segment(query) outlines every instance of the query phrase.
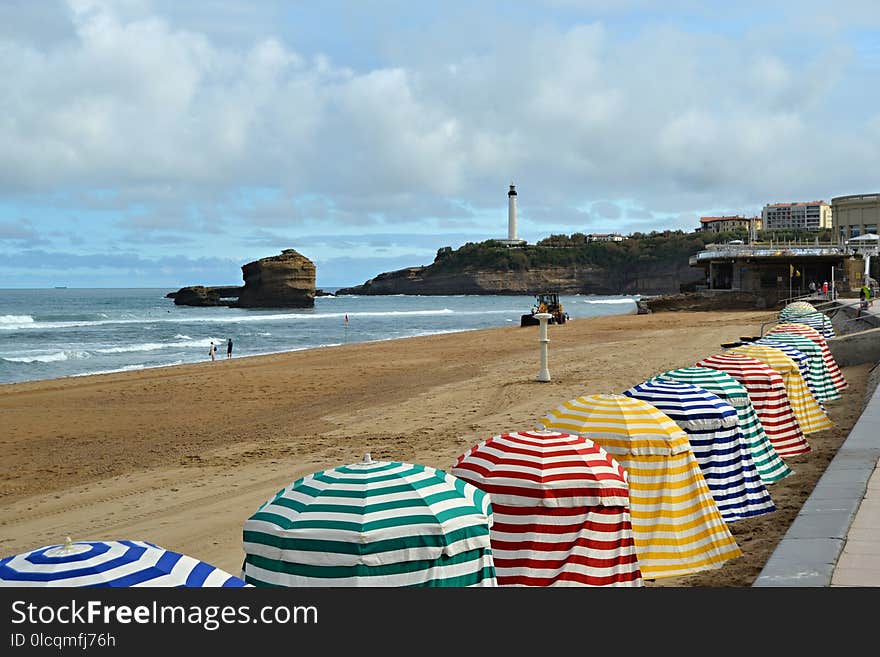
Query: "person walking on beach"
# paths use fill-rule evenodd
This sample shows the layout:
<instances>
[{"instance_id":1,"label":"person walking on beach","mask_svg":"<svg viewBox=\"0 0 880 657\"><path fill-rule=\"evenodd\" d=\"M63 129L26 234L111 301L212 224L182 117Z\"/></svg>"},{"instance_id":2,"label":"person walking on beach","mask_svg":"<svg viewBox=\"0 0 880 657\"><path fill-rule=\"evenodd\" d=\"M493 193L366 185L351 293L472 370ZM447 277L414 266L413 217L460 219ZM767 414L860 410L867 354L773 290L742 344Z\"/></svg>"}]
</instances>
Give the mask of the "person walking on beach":
<instances>
[{"instance_id":1,"label":"person walking on beach","mask_svg":"<svg viewBox=\"0 0 880 657\"><path fill-rule=\"evenodd\" d=\"M227 339L227 358L231 358L232 356L233 345L233 341L231 337Z\"/></svg>"},{"instance_id":2,"label":"person walking on beach","mask_svg":"<svg viewBox=\"0 0 880 657\"><path fill-rule=\"evenodd\" d=\"M215 359L216 353L216 347L215 343L211 340L209 351L209 357L210 355L212 361L216 360Z\"/></svg>"}]
</instances>

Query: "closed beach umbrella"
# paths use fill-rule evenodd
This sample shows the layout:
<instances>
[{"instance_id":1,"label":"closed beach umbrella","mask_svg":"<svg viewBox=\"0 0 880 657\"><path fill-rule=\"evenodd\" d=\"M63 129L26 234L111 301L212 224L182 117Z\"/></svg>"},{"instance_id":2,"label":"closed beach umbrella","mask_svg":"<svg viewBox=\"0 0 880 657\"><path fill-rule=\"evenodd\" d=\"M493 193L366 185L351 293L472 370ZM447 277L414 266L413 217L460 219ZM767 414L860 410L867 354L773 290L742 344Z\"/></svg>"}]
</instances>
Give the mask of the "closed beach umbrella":
<instances>
[{"instance_id":1,"label":"closed beach umbrella","mask_svg":"<svg viewBox=\"0 0 880 657\"><path fill-rule=\"evenodd\" d=\"M804 381L817 403L824 409L820 399L817 395L817 390L816 385L813 381L813 375L810 365L809 357L805 353L789 343L781 340L778 336L765 336L750 343L772 347L781 351L795 362Z\"/></svg>"},{"instance_id":2,"label":"closed beach umbrella","mask_svg":"<svg viewBox=\"0 0 880 657\"><path fill-rule=\"evenodd\" d=\"M779 316L780 321L787 321L789 318L812 313L818 312L815 306L808 302L800 301L796 301L787 305L780 311Z\"/></svg>"},{"instance_id":3,"label":"closed beach umbrella","mask_svg":"<svg viewBox=\"0 0 880 657\"><path fill-rule=\"evenodd\" d=\"M779 372L783 379L791 406L802 432L806 435L815 432L831 428L833 424L816 400L806 384L796 363L788 356L780 350L769 346L756 344L748 344L730 349L731 353L739 353L756 358L764 362L772 368Z\"/></svg>"},{"instance_id":4,"label":"closed beach umbrella","mask_svg":"<svg viewBox=\"0 0 880 657\"><path fill-rule=\"evenodd\" d=\"M69 538L65 544L42 547L28 552L0 559L0 586L31 587L244 587L245 581L197 559L168 550L147 542L124 540L71 542Z\"/></svg>"},{"instance_id":5,"label":"closed beach umbrella","mask_svg":"<svg viewBox=\"0 0 880 657\"><path fill-rule=\"evenodd\" d=\"M547 428L580 434L599 444L623 466L629 477L632 528L642 577L646 579L673 577L721 567L727 560L743 555L720 513L694 455L685 432L670 418L648 403L625 395L595 394L574 399L550 411L540 422Z\"/></svg>"},{"instance_id":6,"label":"closed beach umbrella","mask_svg":"<svg viewBox=\"0 0 880 657\"><path fill-rule=\"evenodd\" d=\"M734 353L724 353L707 356L697 364L701 368L713 368L734 379L746 390L750 401L770 442L778 455L785 458L810 452L811 448L802 431L788 399L788 395L781 374L762 361L742 354Z\"/></svg>"},{"instance_id":7,"label":"closed beach umbrella","mask_svg":"<svg viewBox=\"0 0 880 657\"><path fill-rule=\"evenodd\" d=\"M775 506L754 464L748 447L741 435L736 409L716 395L694 385L669 379L653 378L624 391L625 395L647 402L675 421L686 433L696 459L722 516L727 523L775 511Z\"/></svg>"},{"instance_id":8,"label":"closed beach umbrella","mask_svg":"<svg viewBox=\"0 0 880 657\"><path fill-rule=\"evenodd\" d=\"M841 392L846 389L848 385L844 376L832 354L825 338L819 331L808 325L796 322L778 324L767 333L772 334L778 332L790 333L804 336L812 340L820 346L824 362L835 386Z\"/></svg>"},{"instance_id":9,"label":"closed beach umbrella","mask_svg":"<svg viewBox=\"0 0 880 657\"><path fill-rule=\"evenodd\" d=\"M368 454L363 462L308 474L281 490L245 521L243 534L245 557L243 569L245 581L256 586L316 587L452 587L497 585L490 541L492 510L488 494L449 473L423 465L398 462L372 461Z\"/></svg>"},{"instance_id":10,"label":"closed beach umbrella","mask_svg":"<svg viewBox=\"0 0 880 657\"><path fill-rule=\"evenodd\" d=\"M701 366L697 366L666 371L656 377L689 383L713 393L737 409L740 430L751 451L753 460L765 485L773 483L791 474L791 470L782 458L783 454L779 453L771 435L765 429L746 388L728 374L717 369ZM804 439L788 405L790 416L799 437Z\"/></svg>"},{"instance_id":11,"label":"closed beach umbrella","mask_svg":"<svg viewBox=\"0 0 880 657\"><path fill-rule=\"evenodd\" d=\"M812 313L791 315L784 318L780 318L781 323L795 322L804 324L818 331L823 337L828 338L835 337L835 331L833 326L829 317L823 313L817 312Z\"/></svg>"},{"instance_id":12,"label":"closed beach umbrella","mask_svg":"<svg viewBox=\"0 0 880 657\"><path fill-rule=\"evenodd\" d=\"M597 444L583 436L552 431L524 431L498 435L476 445L457 459L451 473L487 492L491 496L494 521L490 531L498 585L523 586L642 586L642 581L632 529L629 506L629 486L624 468Z\"/></svg>"},{"instance_id":13,"label":"closed beach umbrella","mask_svg":"<svg viewBox=\"0 0 880 657\"><path fill-rule=\"evenodd\" d=\"M819 403L840 399L841 395L834 382L823 355L820 345L804 335L780 331L773 331L757 342L774 346L781 344L788 345L802 353L807 357L807 366L810 374L809 385Z\"/></svg>"}]
</instances>

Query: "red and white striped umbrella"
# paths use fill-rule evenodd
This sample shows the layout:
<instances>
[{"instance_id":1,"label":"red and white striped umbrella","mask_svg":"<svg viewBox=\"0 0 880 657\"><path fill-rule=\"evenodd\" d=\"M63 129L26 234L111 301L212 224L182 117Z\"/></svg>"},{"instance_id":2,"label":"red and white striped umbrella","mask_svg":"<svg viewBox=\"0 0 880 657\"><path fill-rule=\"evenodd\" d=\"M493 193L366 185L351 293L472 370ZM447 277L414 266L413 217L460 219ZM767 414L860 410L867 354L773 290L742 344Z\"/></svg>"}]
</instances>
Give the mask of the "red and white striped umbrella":
<instances>
[{"instance_id":1,"label":"red and white striped umbrella","mask_svg":"<svg viewBox=\"0 0 880 657\"><path fill-rule=\"evenodd\" d=\"M822 353L823 360L827 368L835 386L840 391L844 390L849 386L844 376L832 354L827 344L826 338L816 329L803 323L795 322L780 324L771 329L769 333L773 333L782 332L799 334L809 338L819 345Z\"/></svg>"},{"instance_id":2,"label":"red and white striped umbrella","mask_svg":"<svg viewBox=\"0 0 880 657\"><path fill-rule=\"evenodd\" d=\"M514 586L639 586L643 584L632 532L627 474L621 465L592 440L579 435L549 431L522 431L502 434L479 443L458 458L450 473L490 494L494 519L490 534L498 585Z\"/></svg>"},{"instance_id":3,"label":"red and white striped umbrella","mask_svg":"<svg viewBox=\"0 0 880 657\"><path fill-rule=\"evenodd\" d=\"M824 408L820 406L807 385L796 362L780 349L755 343L747 343L729 350L729 353L740 353L761 360L779 373L782 377L793 413L797 419L801 430L805 435L832 428L834 425Z\"/></svg>"},{"instance_id":4,"label":"red and white striped umbrella","mask_svg":"<svg viewBox=\"0 0 880 657\"><path fill-rule=\"evenodd\" d=\"M762 361L742 354L730 353L710 355L698 362L697 366L711 368L725 372L734 378L746 389L766 434L777 453L783 458L811 452L811 448L802 431L789 401L787 391L781 374Z\"/></svg>"}]
</instances>

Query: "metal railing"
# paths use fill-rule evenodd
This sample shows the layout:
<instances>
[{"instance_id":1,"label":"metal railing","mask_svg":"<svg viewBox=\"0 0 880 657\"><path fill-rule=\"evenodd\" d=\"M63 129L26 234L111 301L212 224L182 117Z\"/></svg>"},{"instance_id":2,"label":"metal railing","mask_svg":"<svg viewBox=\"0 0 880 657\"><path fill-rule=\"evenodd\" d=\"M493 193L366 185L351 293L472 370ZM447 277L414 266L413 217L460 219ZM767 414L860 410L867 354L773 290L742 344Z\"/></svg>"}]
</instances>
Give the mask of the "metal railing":
<instances>
[{"instance_id":1,"label":"metal railing","mask_svg":"<svg viewBox=\"0 0 880 657\"><path fill-rule=\"evenodd\" d=\"M858 307L851 304L846 304L838 300L833 300L820 304L813 304L816 308L817 313L827 314L826 311L831 310ZM783 323L797 323L797 317L787 319L783 322L777 318L761 323L760 335L762 338L765 334L765 328L771 325ZM870 314L865 315L859 315L855 317L847 319L835 321L836 326L840 326L848 324L855 321L864 321ZM821 305L833 305L833 308L820 308Z\"/></svg>"}]
</instances>

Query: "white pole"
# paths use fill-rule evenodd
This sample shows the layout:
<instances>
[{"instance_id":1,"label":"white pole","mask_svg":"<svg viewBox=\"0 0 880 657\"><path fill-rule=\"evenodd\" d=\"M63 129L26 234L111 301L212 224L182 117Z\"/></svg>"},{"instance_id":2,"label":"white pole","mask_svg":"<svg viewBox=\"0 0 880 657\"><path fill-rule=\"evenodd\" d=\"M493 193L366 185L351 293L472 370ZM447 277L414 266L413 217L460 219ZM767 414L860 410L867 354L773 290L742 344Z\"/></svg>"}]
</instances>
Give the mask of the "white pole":
<instances>
[{"instance_id":1,"label":"white pole","mask_svg":"<svg viewBox=\"0 0 880 657\"><path fill-rule=\"evenodd\" d=\"M549 382L551 379L548 367L548 347L549 339L547 333L548 321L553 316L549 313L538 313L534 316L539 320L540 363L541 367L536 380L542 382Z\"/></svg>"}]
</instances>

